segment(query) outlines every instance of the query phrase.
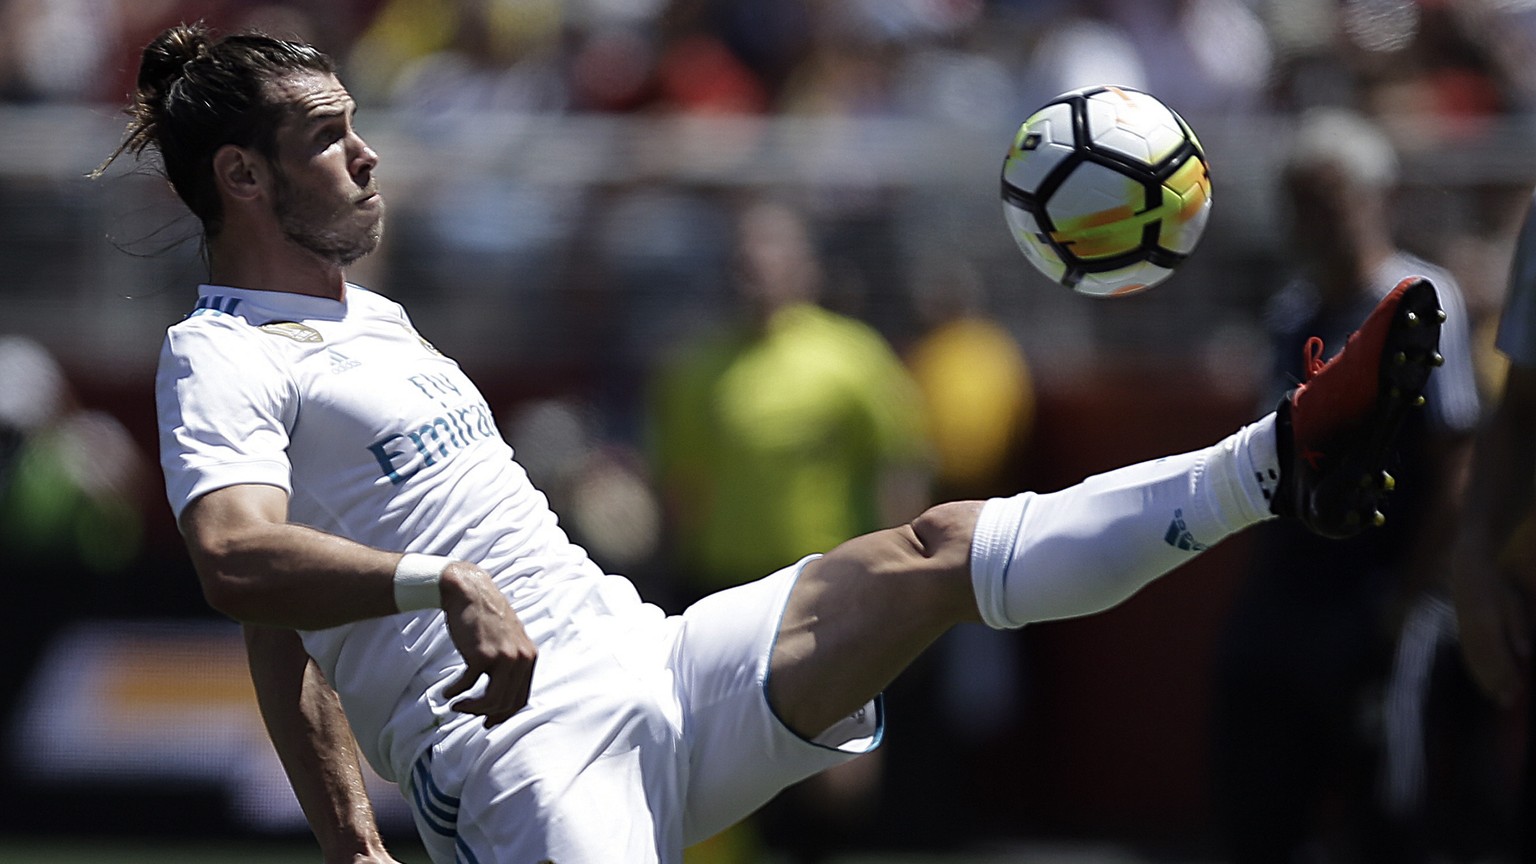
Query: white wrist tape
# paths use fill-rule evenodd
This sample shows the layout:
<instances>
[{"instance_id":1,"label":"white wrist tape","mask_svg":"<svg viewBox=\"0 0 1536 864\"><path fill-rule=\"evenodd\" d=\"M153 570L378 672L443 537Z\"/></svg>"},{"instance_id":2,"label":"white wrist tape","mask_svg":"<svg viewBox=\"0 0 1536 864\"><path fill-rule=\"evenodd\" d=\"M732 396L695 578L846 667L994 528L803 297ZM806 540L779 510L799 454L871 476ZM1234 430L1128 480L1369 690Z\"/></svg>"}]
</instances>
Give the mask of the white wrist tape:
<instances>
[{"instance_id":1,"label":"white wrist tape","mask_svg":"<svg viewBox=\"0 0 1536 864\"><path fill-rule=\"evenodd\" d=\"M395 571L393 583L397 609L402 612L441 607L440 579L443 572L454 559L446 557L407 552L400 560Z\"/></svg>"}]
</instances>

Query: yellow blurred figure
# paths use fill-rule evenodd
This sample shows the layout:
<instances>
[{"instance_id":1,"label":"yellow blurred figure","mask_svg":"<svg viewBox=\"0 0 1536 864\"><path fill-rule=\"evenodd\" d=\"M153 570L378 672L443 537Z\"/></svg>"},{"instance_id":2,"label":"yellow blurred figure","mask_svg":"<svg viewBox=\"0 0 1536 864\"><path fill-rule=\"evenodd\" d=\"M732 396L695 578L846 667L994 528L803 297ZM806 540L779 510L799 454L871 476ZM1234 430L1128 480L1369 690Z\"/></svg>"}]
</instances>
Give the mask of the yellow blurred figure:
<instances>
[{"instance_id":1,"label":"yellow blurred figure","mask_svg":"<svg viewBox=\"0 0 1536 864\"><path fill-rule=\"evenodd\" d=\"M929 436L937 461L937 483L944 488L977 488L997 481L1008 459L1032 427L1036 409L1034 388L1027 360L1012 335L993 321L978 317L964 317L945 322L925 336L908 356L910 369L926 402Z\"/></svg>"}]
</instances>

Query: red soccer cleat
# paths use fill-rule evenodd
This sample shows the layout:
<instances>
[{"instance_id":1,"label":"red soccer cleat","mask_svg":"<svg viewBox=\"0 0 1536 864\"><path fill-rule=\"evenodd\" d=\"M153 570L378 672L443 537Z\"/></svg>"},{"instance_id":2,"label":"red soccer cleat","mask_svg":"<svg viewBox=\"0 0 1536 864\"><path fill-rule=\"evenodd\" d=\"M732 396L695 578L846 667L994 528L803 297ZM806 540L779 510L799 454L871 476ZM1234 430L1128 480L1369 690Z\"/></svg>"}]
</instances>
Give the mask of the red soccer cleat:
<instances>
[{"instance_id":1,"label":"red soccer cleat","mask_svg":"<svg viewBox=\"0 0 1536 864\"><path fill-rule=\"evenodd\" d=\"M1277 515L1295 517L1316 534L1336 538L1352 536L1367 526L1385 522L1379 506L1394 482L1385 469L1406 412L1424 405L1423 389L1433 369L1445 362L1437 351L1440 327L1445 318L1432 283L1421 277L1405 278L1380 302L1335 358L1322 362L1322 341L1315 337L1307 342L1307 381L1284 396L1277 411L1277 438L1282 473L1270 509Z\"/></svg>"}]
</instances>

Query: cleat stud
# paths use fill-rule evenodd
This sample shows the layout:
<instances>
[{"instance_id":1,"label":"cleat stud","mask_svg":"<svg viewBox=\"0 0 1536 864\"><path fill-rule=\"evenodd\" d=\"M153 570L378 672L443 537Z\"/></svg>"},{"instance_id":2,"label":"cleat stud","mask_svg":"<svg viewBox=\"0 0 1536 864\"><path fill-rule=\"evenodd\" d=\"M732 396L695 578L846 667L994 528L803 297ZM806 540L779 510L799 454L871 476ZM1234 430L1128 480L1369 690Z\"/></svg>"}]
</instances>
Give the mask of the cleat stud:
<instances>
[{"instance_id":1,"label":"cleat stud","mask_svg":"<svg viewBox=\"0 0 1536 864\"><path fill-rule=\"evenodd\" d=\"M1400 366L1405 364L1408 358L1406 352L1398 351L1393 357L1393 363Z\"/></svg>"},{"instance_id":2,"label":"cleat stud","mask_svg":"<svg viewBox=\"0 0 1536 864\"><path fill-rule=\"evenodd\" d=\"M1385 524L1386 518L1382 512L1378 510L1373 512L1372 517L1372 525L1379 528Z\"/></svg>"},{"instance_id":3,"label":"cleat stud","mask_svg":"<svg viewBox=\"0 0 1536 864\"><path fill-rule=\"evenodd\" d=\"M1407 326L1412 327L1416 327L1420 325L1421 321L1417 313L1408 310L1405 314L1405 318Z\"/></svg>"},{"instance_id":4,"label":"cleat stud","mask_svg":"<svg viewBox=\"0 0 1536 864\"><path fill-rule=\"evenodd\" d=\"M1429 358L1430 366L1437 367L1443 366L1445 359L1443 355L1438 352L1432 352Z\"/></svg>"},{"instance_id":5,"label":"cleat stud","mask_svg":"<svg viewBox=\"0 0 1536 864\"><path fill-rule=\"evenodd\" d=\"M1400 388L1394 386L1389 389L1388 394L1391 399L1396 400L1402 397L1402 392Z\"/></svg>"},{"instance_id":6,"label":"cleat stud","mask_svg":"<svg viewBox=\"0 0 1536 864\"><path fill-rule=\"evenodd\" d=\"M1411 403L1413 408L1421 408L1425 406L1427 399L1422 395L1418 395Z\"/></svg>"},{"instance_id":7,"label":"cleat stud","mask_svg":"<svg viewBox=\"0 0 1536 864\"><path fill-rule=\"evenodd\" d=\"M1436 310L1436 319L1438 323L1444 323L1447 319L1446 313L1442 310Z\"/></svg>"},{"instance_id":8,"label":"cleat stud","mask_svg":"<svg viewBox=\"0 0 1536 864\"><path fill-rule=\"evenodd\" d=\"M1381 488L1385 491L1390 492L1395 489L1395 478L1389 473L1384 471L1381 475Z\"/></svg>"}]
</instances>

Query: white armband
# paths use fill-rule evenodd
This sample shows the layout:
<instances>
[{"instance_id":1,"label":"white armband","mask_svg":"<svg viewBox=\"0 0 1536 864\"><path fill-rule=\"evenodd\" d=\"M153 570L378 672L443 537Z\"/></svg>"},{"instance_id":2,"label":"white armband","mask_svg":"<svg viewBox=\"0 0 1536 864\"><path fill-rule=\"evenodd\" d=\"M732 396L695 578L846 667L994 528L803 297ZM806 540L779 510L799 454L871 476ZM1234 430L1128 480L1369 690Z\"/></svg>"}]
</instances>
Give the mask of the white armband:
<instances>
[{"instance_id":1,"label":"white armband","mask_svg":"<svg viewBox=\"0 0 1536 864\"><path fill-rule=\"evenodd\" d=\"M441 607L440 577L447 566L455 560L447 557L407 552L400 560L395 571L393 583L397 609L402 612Z\"/></svg>"}]
</instances>

